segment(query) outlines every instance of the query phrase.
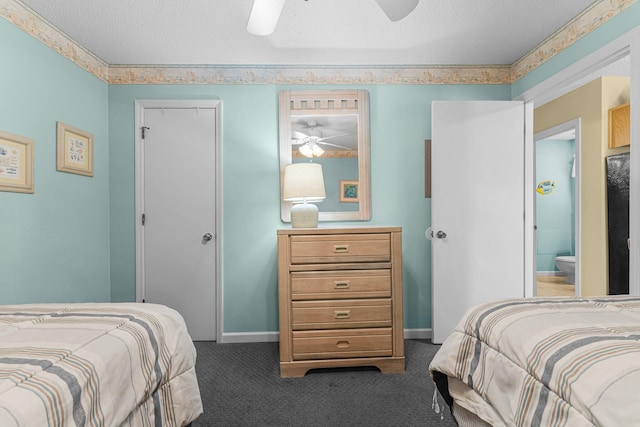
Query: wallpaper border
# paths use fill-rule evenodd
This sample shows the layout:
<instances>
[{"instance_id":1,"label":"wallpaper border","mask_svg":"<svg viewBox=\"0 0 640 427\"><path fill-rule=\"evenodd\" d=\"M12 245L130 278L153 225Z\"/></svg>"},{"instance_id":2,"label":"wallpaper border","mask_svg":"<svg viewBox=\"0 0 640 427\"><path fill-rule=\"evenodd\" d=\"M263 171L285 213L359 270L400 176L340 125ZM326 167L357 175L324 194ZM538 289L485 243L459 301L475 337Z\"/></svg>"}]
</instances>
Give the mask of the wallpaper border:
<instances>
[{"instance_id":1,"label":"wallpaper border","mask_svg":"<svg viewBox=\"0 0 640 427\"><path fill-rule=\"evenodd\" d=\"M76 42L19 0L0 0L0 13L2 17L96 77L110 84L288 84L406 84L410 85L437 84L510 84L532 71L639 0L604 0L595 3L573 19L512 65L441 65L345 66L330 66L222 65L126 65L108 64Z\"/></svg>"}]
</instances>

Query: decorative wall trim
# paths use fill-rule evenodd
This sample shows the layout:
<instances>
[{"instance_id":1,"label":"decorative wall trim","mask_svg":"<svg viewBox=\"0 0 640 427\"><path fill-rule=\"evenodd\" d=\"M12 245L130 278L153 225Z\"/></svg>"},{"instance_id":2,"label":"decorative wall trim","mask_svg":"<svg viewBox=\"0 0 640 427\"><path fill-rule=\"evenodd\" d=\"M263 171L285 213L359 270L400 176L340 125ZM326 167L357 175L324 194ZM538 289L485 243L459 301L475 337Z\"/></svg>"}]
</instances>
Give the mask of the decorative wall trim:
<instances>
[{"instance_id":1,"label":"decorative wall trim","mask_svg":"<svg viewBox=\"0 0 640 427\"><path fill-rule=\"evenodd\" d=\"M19 0L0 0L0 16L40 41L98 78L110 84L328 84L405 84L409 85L438 84L510 84L532 71L639 0L603 0L595 3L511 65L491 65L413 66L409 65L389 66L306 66L178 65L109 65L73 40Z\"/></svg>"},{"instance_id":2,"label":"decorative wall trim","mask_svg":"<svg viewBox=\"0 0 640 427\"><path fill-rule=\"evenodd\" d=\"M536 68L591 32L596 29L621 12L635 3L638 0L603 0L594 3L584 11L570 21L517 61L512 65L511 82L516 81Z\"/></svg>"},{"instance_id":3,"label":"decorative wall trim","mask_svg":"<svg viewBox=\"0 0 640 427\"><path fill-rule=\"evenodd\" d=\"M107 82L108 70L108 64L74 41L68 36L20 1L14 0L0 0L0 16L32 36L46 45L53 50L103 81Z\"/></svg>"},{"instance_id":4,"label":"decorative wall trim","mask_svg":"<svg viewBox=\"0 0 640 427\"><path fill-rule=\"evenodd\" d=\"M110 65L108 83L113 84L350 84L406 84L410 85L423 84L510 84L510 65L480 66L364 66L360 67L348 66L260 66L188 65L158 66Z\"/></svg>"}]
</instances>

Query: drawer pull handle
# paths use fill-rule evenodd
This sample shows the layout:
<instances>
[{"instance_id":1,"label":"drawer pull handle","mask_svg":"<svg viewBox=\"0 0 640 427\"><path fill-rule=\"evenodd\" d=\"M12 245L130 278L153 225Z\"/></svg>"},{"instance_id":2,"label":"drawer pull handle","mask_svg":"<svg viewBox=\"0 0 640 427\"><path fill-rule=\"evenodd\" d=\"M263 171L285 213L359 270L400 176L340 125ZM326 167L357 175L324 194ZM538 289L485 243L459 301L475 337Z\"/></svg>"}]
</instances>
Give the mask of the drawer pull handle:
<instances>
[{"instance_id":1,"label":"drawer pull handle","mask_svg":"<svg viewBox=\"0 0 640 427\"><path fill-rule=\"evenodd\" d=\"M348 348L350 344L349 343L347 340L341 340L336 343L336 347L339 348Z\"/></svg>"},{"instance_id":2,"label":"drawer pull handle","mask_svg":"<svg viewBox=\"0 0 640 427\"><path fill-rule=\"evenodd\" d=\"M349 281L335 281L334 283L334 287L337 289L344 289L349 288Z\"/></svg>"},{"instance_id":3,"label":"drawer pull handle","mask_svg":"<svg viewBox=\"0 0 640 427\"><path fill-rule=\"evenodd\" d=\"M334 253L347 253L349 250L349 245L334 245Z\"/></svg>"},{"instance_id":4,"label":"drawer pull handle","mask_svg":"<svg viewBox=\"0 0 640 427\"><path fill-rule=\"evenodd\" d=\"M350 311L348 310L344 310L346 311L335 311L335 319L349 319L350 317Z\"/></svg>"}]
</instances>

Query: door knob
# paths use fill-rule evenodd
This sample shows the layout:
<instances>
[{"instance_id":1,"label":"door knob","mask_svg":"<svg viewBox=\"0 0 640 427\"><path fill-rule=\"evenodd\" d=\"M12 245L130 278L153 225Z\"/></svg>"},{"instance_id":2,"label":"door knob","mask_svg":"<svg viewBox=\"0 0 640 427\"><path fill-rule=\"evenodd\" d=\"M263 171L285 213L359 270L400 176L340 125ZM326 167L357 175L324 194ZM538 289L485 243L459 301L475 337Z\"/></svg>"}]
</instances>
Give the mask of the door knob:
<instances>
[{"instance_id":1,"label":"door knob","mask_svg":"<svg viewBox=\"0 0 640 427\"><path fill-rule=\"evenodd\" d=\"M441 230L440 230L434 233L432 227L429 227L425 232L425 236L427 239L431 241L434 237L439 239L443 239L447 237L447 233Z\"/></svg>"},{"instance_id":2,"label":"door knob","mask_svg":"<svg viewBox=\"0 0 640 427\"><path fill-rule=\"evenodd\" d=\"M213 239L213 237L211 233L207 233L202 236L203 243L205 243Z\"/></svg>"}]
</instances>

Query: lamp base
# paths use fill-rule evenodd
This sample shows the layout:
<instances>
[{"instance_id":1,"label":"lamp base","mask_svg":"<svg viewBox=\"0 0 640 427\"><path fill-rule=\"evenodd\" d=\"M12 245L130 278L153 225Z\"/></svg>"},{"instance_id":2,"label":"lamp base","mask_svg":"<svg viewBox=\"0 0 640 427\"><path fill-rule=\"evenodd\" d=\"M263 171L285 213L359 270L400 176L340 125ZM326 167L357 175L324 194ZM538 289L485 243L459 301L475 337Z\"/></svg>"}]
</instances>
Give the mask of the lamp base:
<instances>
[{"instance_id":1,"label":"lamp base","mask_svg":"<svg viewBox=\"0 0 640 427\"><path fill-rule=\"evenodd\" d=\"M317 228L318 222L318 209L316 205L307 203L302 203L298 204L294 204L291 209L291 224L292 228Z\"/></svg>"}]
</instances>

